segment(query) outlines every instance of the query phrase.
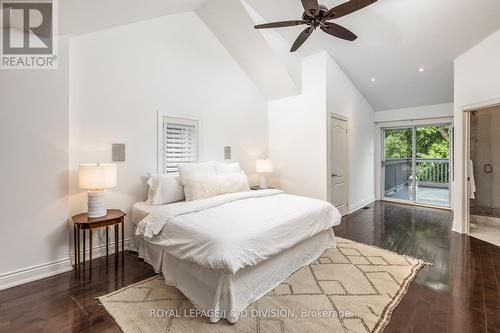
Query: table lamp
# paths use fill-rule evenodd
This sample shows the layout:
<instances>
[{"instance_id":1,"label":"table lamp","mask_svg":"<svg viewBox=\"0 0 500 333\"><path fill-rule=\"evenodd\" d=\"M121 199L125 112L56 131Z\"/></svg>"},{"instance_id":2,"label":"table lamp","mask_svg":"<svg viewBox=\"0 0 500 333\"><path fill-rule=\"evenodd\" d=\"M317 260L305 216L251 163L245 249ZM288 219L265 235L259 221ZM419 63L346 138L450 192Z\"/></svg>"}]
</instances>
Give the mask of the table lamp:
<instances>
[{"instance_id":1,"label":"table lamp","mask_svg":"<svg viewBox=\"0 0 500 333\"><path fill-rule=\"evenodd\" d=\"M83 164L79 166L79 188L88 190L88 217L91 218L101 217L107 215L106 199L105 194L105 189L115 187L117 183L117 171L115 164Z\"/></svg>"},{"instance_id":2,"label":"table lamp","mask_svg":"<svg viewBox=\"0 0 500 333\"><path fill-rule=\"evenodd\" d=\"M269 173L270 175L273 171L273 166L271 160L267 159L260 159L262 160L257 160L256 165L256 171L260 176L260 186L258 186L262 189L264 189L268 188L268 184L267 180Z\"/></svg>"}]
</instances>

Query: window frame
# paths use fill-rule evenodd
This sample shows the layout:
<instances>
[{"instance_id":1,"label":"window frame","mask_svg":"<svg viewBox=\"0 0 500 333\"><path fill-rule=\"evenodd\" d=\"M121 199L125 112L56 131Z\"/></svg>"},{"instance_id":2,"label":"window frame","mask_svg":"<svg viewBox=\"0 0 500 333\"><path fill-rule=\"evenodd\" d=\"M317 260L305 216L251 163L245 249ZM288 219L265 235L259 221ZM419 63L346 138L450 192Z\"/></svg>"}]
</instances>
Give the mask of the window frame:
<instances>
[{"instance_id":1,"label":"window frame","mask_svg":"<svg viewBox=\"0 0 500 333\"><path fill-rule=\"evenodd\" d=\"M195 147L195 162L199 162L200 150L200 136L201 122L197 117L185 115L168 113L158 109L157 120L157 174L168 174L173 175L178 174L178 172L172 173L166 173L166 170L164 170L164 142L165 128L164 126L165 120L170 121L171 123L183 125L194 125L196 134Z\"/></svg>"}]
</instances>

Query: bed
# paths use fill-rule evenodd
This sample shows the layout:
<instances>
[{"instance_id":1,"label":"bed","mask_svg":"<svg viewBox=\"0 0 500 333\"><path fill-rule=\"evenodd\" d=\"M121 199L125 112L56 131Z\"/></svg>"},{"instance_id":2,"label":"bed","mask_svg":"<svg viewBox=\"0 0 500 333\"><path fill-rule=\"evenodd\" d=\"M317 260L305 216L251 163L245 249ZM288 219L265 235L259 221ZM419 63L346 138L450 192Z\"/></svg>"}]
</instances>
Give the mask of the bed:
<instances>
[{"instance_id":1,"label":"bed","mask_svg":"<svg viewBox=\"0 0 500 333\"><path fill-rule=\"evenodd\" d=\"M341 216L337 209L330 204L320 200L290 195L278 190L259 190L225 194L199 200L178 202L160 206L149 206L144 203L134 204L133 215L136 230L130 247L144 260L153 266L156 272L164 275L167 284L177 288L199 309L201 314L216 322L224 318L233 323L237 321L246 307L273 289L297 270L319 258L327 248L335 246L335 238L332 227L340 223Z\"/></svg>"}]
</instances>

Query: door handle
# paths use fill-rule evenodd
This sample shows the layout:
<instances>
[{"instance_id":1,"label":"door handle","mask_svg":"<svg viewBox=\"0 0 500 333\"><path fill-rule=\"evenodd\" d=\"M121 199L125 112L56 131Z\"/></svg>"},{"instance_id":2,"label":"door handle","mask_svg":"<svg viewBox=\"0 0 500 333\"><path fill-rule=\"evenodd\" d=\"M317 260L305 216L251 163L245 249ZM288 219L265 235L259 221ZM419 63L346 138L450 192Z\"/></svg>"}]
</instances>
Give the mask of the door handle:
<instances>
[{"instance_id":1,"label":"door handle","mask_svg":"<svg viewBox=\"0 0 500 333\"><path fill-rule=\"evenodd\" d=\"M332 177L338 177L340 175L334 174L332 174Z\"/></svg>"}]
</instances>

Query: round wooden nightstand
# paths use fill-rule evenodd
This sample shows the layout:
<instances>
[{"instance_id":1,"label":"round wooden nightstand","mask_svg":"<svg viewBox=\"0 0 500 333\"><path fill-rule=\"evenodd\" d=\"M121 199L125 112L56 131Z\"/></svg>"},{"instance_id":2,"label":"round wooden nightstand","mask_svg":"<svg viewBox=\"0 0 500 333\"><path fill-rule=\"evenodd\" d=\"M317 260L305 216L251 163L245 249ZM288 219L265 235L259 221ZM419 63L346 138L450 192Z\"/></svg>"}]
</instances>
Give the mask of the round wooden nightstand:
<instances>
[{"instance_id":1,"label":"round wooden nightstand","mask_svg":"<svg viewBox=\"0 0 500 333\"><path fill-rule=\"evenodd\" d=\"M81 262L80 259L80 252L83 252L83 263L85 263L85 250L86 231L89 230L89 260L91 263L92 257L92 230L105 227L106 229L106 257L108 257L109 249L109 227L114 225L115 229L115 253L118 260L119 248L119 227L121 223L122 253L122 257L124 253L124 218L126 214L120 210L116 209L109 209L106 216L95 218L89 218L86 212L72 217L74 224L74 243L75 265L75 269L78 270ZM80 250L80 231L83 230L83 251Z\"/></svg>"}]
</instances>

